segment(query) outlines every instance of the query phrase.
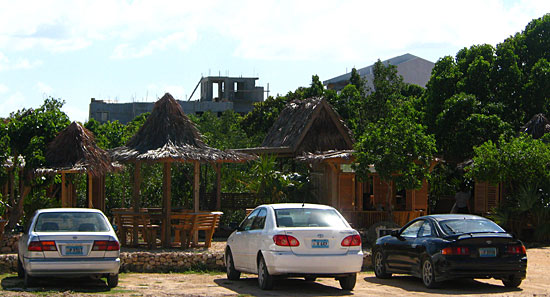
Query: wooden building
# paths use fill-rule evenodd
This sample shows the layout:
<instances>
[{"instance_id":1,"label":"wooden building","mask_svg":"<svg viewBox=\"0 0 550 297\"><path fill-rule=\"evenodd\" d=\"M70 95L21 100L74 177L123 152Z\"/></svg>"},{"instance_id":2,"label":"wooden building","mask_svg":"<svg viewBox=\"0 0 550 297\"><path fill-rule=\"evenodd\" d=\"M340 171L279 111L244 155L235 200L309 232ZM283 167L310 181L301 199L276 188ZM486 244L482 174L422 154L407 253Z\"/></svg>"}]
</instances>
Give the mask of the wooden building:
<instances>
[{"instance_id":1,"label":"wooden building","mask_svg":"<svg viewBox=\"0 0 550 297\"><path fill-rule=\"evenodd\" d=\"M356 228L367 227L374 223L390 219L388 209L392 209L393 221L401 225L416 217L426 214L428 197L428 185L425 181L421 190L396 189L394 185L387 185L381 182L373 167L367 182L361 182L356 176L352 168L354 162L353 151L354 140L350 130L346 126L341 118L324 98L310 98L305 100L297 100L289 103L269 131L261 147L238 150L244 152L260 154L274 154L280 157L295 158L300 161L307 162L311 169L311 182L313 183L314 193L320 203L336 207ZM390 205L386 204L388 190L390 193Z\"/></svg>"}]
</instances>

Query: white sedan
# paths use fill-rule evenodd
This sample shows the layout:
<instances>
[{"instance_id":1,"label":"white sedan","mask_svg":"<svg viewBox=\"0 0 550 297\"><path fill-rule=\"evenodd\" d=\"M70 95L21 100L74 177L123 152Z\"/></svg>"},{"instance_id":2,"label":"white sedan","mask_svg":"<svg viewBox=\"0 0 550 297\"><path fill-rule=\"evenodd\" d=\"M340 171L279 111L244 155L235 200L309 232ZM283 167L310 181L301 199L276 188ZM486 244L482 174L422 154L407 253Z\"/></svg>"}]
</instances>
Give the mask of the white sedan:
<instances>
[{"instance_id":1,"label":"white sedan","mask_svg":"<svg viewBox=\"0 0 550 297\"><path fill-rule=\"evenodd\" d=\"M29 286L35 277L53 276L68 277L92 276L105 277L110 288L118 286L118 276L120 265L120 247L118 239L109 221L101 211L93 209L65 208L56 209L43 209L36 211L27 225L18 243L18 276L25 278L25 287Z\"/></svg>"},{"instance_id":2,"label":"white sedan","mask_svg":"<svg viewBox=\"0 0 550 297\"><path fill-rule=\"evenodd\" d=\"M225 251L225 261L228 280L239 280L241 272L257 274L259 287L263 289L272 289L274 284L274 276L293 277L303 277L308 281L313 281L317 278L328 277L338 279L343 290L352 290L356 282L356 274L361 270L363 259L360 235L356 230L352 229L343 216L335 209L329 206L313 204L298 204L275 204L259 206L250 213L228 239Z\"/></svg>"}]
</instances>

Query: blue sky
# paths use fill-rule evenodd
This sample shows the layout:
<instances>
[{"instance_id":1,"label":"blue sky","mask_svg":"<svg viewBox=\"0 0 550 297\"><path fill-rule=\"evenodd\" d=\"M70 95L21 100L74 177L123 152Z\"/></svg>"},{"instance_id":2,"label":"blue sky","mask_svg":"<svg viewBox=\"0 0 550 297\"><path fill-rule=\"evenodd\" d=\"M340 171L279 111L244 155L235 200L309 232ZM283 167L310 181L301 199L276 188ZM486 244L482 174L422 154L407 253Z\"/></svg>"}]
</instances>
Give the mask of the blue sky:
<instances>
[{"instance_id":1,"label":"blue sky","mask_svg":"<svg viewBox=\"0 0 550 297\"><path fill-rule=\"evenodd\" d=\"M167 92L184 101L190 95L202 75L259 76L257 85L270 86L270 95L283 94L309 84L314 73L325 80L350 71L352 67L360 68L399 55L410 53L434 62L446 55L455 55L461 48L482 43L496 44L524 29L528 22L550 12L550 0L505 1L501 0L423 1L270 1L206 1L18 1L0 0L0 118L21 108L37 107L49 96L65 100L64 110L72 120L87 121L90 98L122 102L153 101Z\"/></svg>"}]
</instances>

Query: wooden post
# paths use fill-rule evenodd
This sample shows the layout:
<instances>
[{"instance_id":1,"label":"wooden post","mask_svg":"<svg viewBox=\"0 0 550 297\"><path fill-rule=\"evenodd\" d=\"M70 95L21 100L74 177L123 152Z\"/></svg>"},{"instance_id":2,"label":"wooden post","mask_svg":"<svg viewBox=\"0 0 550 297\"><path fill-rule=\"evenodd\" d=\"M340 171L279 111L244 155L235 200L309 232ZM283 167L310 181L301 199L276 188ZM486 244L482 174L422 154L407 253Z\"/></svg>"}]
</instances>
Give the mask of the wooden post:
<instances>
[{"instance_id":1,"label":"wooden post","mask_svg":"<svg viewBox=\"0 0 550 297\"><path fill-rule=\"evenodd\" d=\"M167 248L171 246L171 222L170 218L171 214L171 162L164 162L163 175L163 219L163 230L164 234L163 238L164 238L163 246Z\"/></svg>"},{"instance_id":2,"label":"wooden post","mask_svg":"<svg viewBox=\"0 0 550 297\"><path fill-rule=\"evenodd\" d=\"M93 202L93 190L92 192L93 186L93 181L92 176L89 172L88 175L88 208L92 208L94 207Z\"/></svg>"},{"instance_id":3,"label":"wooden post","mask_svg":"<svg viewBox=\"0 0 550 297\"><path fill-rule=\"evenodd\" d=\"M141 161L136 161L134 165L134 170L132 196L132 207L134 212L139 212L140 208L140 190L141 178L140 174L141 168ZM133 224L134 227L132 231L132 246L138 246L138 222L136 217L134 217Z\"/></svg>"},{"instance_id":4,"label":"wooden post","mask_svg":"<svg viewBox=\"0 0 550 297\"><path fill-rule=\"evenodd\" d=\"M200 210L199 200L200 174L200 164L197 160L194 163L194 179L193 188L194 208L194 212L199 212ZM198 241L198 231L195 231L193 235L193 241L195 245Z\"/></svg>"},{"instance_id":5,"label":"wooden post","mask_svg":"<svg viewBox=\"0 0 550 297\"><path fill-rule=\"evenodd\" d=\"M68 207L69 203L67 198L66 179L65 174L66 173L62 172L62 179L61 198L61 206L64 207Z\"/></svg>"},{"instance_id":6,"label":"wooden post","mask_svg":"<svg viewBox=\"0 0 550 297\"><path fill-rule=\"evenodd\" d=\"M221 210L221 168L222 164L220 163L218 163L216 167L216 210Z\"/></svg>"}]
</instances>

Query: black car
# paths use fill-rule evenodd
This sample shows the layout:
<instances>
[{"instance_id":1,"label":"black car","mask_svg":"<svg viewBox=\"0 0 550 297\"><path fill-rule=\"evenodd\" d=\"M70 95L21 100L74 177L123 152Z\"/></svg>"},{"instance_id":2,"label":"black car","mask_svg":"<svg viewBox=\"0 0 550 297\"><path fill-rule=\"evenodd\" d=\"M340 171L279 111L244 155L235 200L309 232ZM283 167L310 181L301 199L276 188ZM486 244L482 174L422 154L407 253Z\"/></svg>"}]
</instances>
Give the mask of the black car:
<instances>
[{"instance_id":1,"label":"black car","mask_svg":"<svg viewBox=\"0 0 550 297\"><path fill-rule=\"evenodd\" d=\"M521 241L505 231L495 223L485 218L473 215L444 214L423 216L413 220L399 230L395 230L389 235L379 238L373 248L373 266L377 278L390 278L392 273L409 274L421 278L426 287L431 288L437 287L440 281L457 278L493 278L500 279L506 287L518 287L526 275L527 261L526 250Z\"/></svg>"}]
</instances>

